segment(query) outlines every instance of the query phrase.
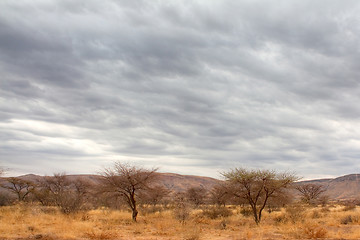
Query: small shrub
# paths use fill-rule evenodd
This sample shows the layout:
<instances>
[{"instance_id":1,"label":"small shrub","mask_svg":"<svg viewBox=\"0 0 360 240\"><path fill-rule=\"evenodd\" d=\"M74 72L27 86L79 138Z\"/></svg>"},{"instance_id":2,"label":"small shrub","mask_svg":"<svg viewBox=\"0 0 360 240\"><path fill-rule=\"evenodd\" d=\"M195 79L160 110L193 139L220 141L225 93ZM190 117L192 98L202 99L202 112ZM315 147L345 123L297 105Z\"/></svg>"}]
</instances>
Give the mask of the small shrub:
<instances>
[{"instance_id":1,"label":"small shrub","mask_svg":"<svg viewBox=\"0 0 360 240\"><path fill-rule=\"evenodd\" d=\"M184 193L179 193L175 195L174 200L174 205L173 214L174 218L178 220L180 223L185 224L186 220L188 220L190 216L190 212L191 210L190 205L187 201L186 197Z\"/></svg>"},{"instance_id":2,"label":"small shrub","mask_svg":"<svg viewBox=\"0 0 360 240\"><path fill-rule=\"evenodd\" d=\"M184 203L179 203L181 204L177 204L175 208L173 210L173 214L174 218L180 222L180 223L185 224L185 223L190 217L190 212L191 210L188 204Z\"/></svg>"},{"instance_id":3,"label":"small shrub","mask_svg":"<svg viewBox=\"0 0 360 240\"><path fill-rule=\"evenodd\" d=\"M225 207L214 207L212 208L211 208L203 210L202 215L208 218L212 219L216 219L222 217L228 217L232 215L232 211L228 209Z\"/></svg>"},{"instance_id":4,"label":"small shrub","mask_svg":"<svg viewBox=\"0 0 360 240\"><path fill-rule=\"evenodd\" d=\"M201 231L199 228L195 227L196 228L186 229L186 230L183 236L183 239L186 240L198 240L200 239Z\"/></svg>"},{"instance_id":5,"label":"small shrub","mask_svg":"<svg viewBox=\"0 0 360 240\"><path fill-rule=\"evenodd\" d=\"M268 213L277 212L278 212L282 209L278 206L268 206L267 211Z\"/></svg>"},{"instance_id":6,"label":"small shrub","mask_svg":"<svg viewBox=\"0 0 360 240\"><path fill-rule=\"evenodd\" d=\"M141 206L141 213L144 215L153 214L157 212L161 212L165 209L161 206L156 206L150 205L152 206Z\"/></svg>"},{"instance_id":7,"label":"small shrub","mask_svg":"<svg viewBox=\"0 0 360 240\"><path fill-rule=\"evenodd\" d=\"M315 210L314 210L311 215L311 218L316 219L321 217L321 215L319 211Z\"/></svg>"},{"instance_id":8,"label":"small shrub","mask_svg":"<svg viewBox=\"0 0 360 240\"><path fill-rule=\"evenodd\" d=\"M350 215L348 215L340 219L340 223L346 225L350 223L353 223L353 217Z\"/></svg>"},{"instance_id":9,"label":"small shrub","mask_svg":"<svg viewBox=\"0 0 360 240\"><path fill-rule=\"evenodd\" d=\"M293 223L295 223L304 218L304 214L305 208L303 206L299 205L291 205L286 208L287 218Z\"/></svg>"},{"instance_id":10,"label":"small shrub","mask_svg":"<svg viewBox=\"0 0 360 240\"><path fill-rule=\"evenodd\" d=\"M273 220L276 222L274 223L285 223L289 220L288 219L285 214L281 214L280 215L276 215L274 218L273 216Z\"/></svg>"},{"instance_id":11,"label":"small shrub","mask_svg":"<svg viewBox=\"0 0 360 240\"><path fill-rule=\"evenodd\" d=\"M320 226L316 225L306 225L303 230L304 230L304 235L305 233L306 237L312 239L325 238L327 234L327 230L324 228Z\"/></svg>"},{"instance_id":12,"label":"small shrub","mask_svg":"<svg viewBox=\"0 0 360 240\"><path fill-rule=\"evenodd\" d=\"M34 239L49 240L54 240L58 238L55 236L49 235L37 234L32 237Z\"/></svg>"},{"instance_id":13,"label":"small shrub","mask_svg":"<svg viewBox=\"0 0 360 240\"><path fill-rule=\"evenodd\" d=\"M57 213L58 213L58 209L55 207L51 207L44 206L40 208L41 211L46 214L53 215Z\"/></svg>"},{"instance_id":14,"label":"small shrub","mask_svg":"<svg viewBox=\"0 0 360 240\"><path fill-rule=\"evenodd\" d=\"M253 214L253 212L251 208L241 208L240 213L241 214L246 217L254 215Z\"/></svg>"},{"instance_id":15,"label":"small shrub","mask_svg":"<svg viewBox=\"0 0 360 240\"><path fill-rule=\"evenodd\" d=\"M330 210L329 207L322 207L320 211L323 213L327 213L331 211Z\"/></svg>"},{"instance_id":16,"label":"small shrub","mask_svg":"<svg viewBox=\"0 0 360 240\"><path fill-rule=\"evenodd\" d=\"M229 224L228 220L224 219L222 219L219 224L219 228L222 230L225 230L226 229L228 224Z\"/></svg>"},{"instance_id":17,"label":"small shrub","mask_svg":"<svg viewBox=\"0 0 360 240\"><path fill-rule=\"evenodd\" d=\"M356 204L351 202L352 203L346 203L343 209L343 211L351 211L356 209Z\"/></svg>"},{"instance_id":18,"label":"small shrub","mask_svg":"<svg viewBox=\"0 0 360 240\"><path fill-rule=\"evenodd\" d=\"M92 230L92 231L85 233L85 237L89 239L100 240L107 240L114 239L118 236L114 233L109 231L96 231Z\"/></svg>"},{"instance_id":19,"label":"small shrub","mask_svg":"<svg viewBox=\"0 0 360 240\"><path fill-rule=\"evenodd\" d=\"M81 217L81 221L89 221L90 219L90 218L89 214L83 213Z\"/></svg>"}]
</instances>

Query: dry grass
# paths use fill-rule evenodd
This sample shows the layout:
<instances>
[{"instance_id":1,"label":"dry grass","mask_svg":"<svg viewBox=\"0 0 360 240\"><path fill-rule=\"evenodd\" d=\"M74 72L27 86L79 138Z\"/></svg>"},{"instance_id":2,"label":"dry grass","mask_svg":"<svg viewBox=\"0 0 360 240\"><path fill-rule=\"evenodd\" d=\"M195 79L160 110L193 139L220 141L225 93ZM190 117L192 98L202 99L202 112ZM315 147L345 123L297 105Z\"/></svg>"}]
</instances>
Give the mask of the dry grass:
<instances>
[{"instance_id":1,"label":"dry grass","mask_svg":"<svg viewBox=\"0 0 360 240\"><path fill-rule=\"evenodd\" d=\"M75 239L171 239L191 240L212 239L232 239L236 240L247 239L360 239L360 210L356 208L344 211L344 207L318 208L308 208L300 205L289 207L278 212L264 213L262 222L258 227L250 216L244 216L239 209L232 209L232 214L218 214L202 214L201 210L192 211L189 218L183 223L179 222L174 216L173 212L169 210L161 212L148 213L144 215L140 215L137 224L131 221L129 212L104 209L93 210L69 215L62 214L55 208L46 208L35 205L17 205L0 208L0 239L34 239L53 240L64 239L68 240Z\"/></svg>"}]
</instances>

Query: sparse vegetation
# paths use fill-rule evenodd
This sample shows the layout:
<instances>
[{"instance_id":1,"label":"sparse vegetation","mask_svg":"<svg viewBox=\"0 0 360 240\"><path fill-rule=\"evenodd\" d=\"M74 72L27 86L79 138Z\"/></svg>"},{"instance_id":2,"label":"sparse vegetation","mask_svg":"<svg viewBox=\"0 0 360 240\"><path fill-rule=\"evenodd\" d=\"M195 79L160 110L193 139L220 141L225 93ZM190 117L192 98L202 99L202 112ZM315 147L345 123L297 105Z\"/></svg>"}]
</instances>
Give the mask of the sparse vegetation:
<instances>
[{"instance_id":1,"label":"sparse vegetation","mask_svg":"<svg viewBox=\"0 0 360 240\"><path fill-rule=\"evenodd\" d=\"M202 213L202 215L206 217L211 219L224 218L228 217L234 214L232 212L229 208L223 207L209 207L205 209L204 209Z\"/></svg>"},{"instance_id":2,"label":"sparse vegetation","mask_svg":"<svg viewBox=\"0 0 360 240\"><path fill-rule=\"evenodd\" d=\"M262 223L257 226L253 220L253 216L244 216L240 213L242 206L230 206L218 209L215 205L203 210L188 208L188 215L185 222L179 221L174 214L175 209L165 209L161 214L157 213L139 214L137 223L129 219L127 210L113 210L106 208L87 210L69 214L64 214L56 207L27 203L0 207L0 238L9 240L18 239L49 239L60 240L91 239L189 239L320 239L324 238L337 239L360 239L360 227L359 223L360 212L357 208L350 213L342 211L342 207L338 205L329 208L326 214L322 214L322 208L303 205L301 209L302 217L294 221L290 220L290 212L282 208L278 211L269 213L264 211ZM315 214L319 215L315 218L311 218ZM299 210L298 205L293 208ZM232 213L228 215L223 212Z\"/></svg>"},{"instance_id":3,"label":"sparse vegetation","mask_svg":"<svg viewBox=\"0 0 360 240\"><path fill-rule=\"evenodd\" d=\"M173 214L174 218L178 220L180 223L185 224L185 222L189 219L191 210L190 205L187 200L186 198L186 194L182 193L177 193L174 198L174 203Z\"/></svg>"},{"instance_id":4,"label":"sparse vegetation","mask_svg":"<svg viewBox=\"0 0 360 240\"><path fill-rule=\"evenodd\" d=\"M315 204L310 204L302 199L290 201L291 195L286 189L295 178L293 175L279 174L269 171L244 171L242 176L237 175L239 168L227 175L228 181L220 183L211 189L190 186L182 192L171 191L161 185L154 184L156 179L156 170L147 170L118 163L113 169L108 170L93 183L85 182L78 177L59 174L40 178L36 181L26 183L33 187L30 191L17 185L15 189L3 188L8 191L0 194L0 239L10 240L21 239L51 239L55 240L98 239L185 239L193 240L206 239L320 239L324 238L339 239L360 239L360 211L356 201L350 201ZM8 184L14 179L2 178L2 184ZM24 184L15 179L14 184ZM131 210L132 219L128 217ZM255 216L254 205L258 222Z\"/></svg>"}]
</instances>

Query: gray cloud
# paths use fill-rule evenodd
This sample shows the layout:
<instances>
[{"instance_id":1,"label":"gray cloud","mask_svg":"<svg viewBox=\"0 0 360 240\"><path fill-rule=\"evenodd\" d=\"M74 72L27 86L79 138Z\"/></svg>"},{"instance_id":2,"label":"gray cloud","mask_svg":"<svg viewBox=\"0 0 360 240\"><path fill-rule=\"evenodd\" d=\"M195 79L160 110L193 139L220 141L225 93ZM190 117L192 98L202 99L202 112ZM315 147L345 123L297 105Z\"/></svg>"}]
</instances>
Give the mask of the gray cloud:
<instances>
[{"instance_id":1,"label":"gray cloud","mask_svg":"<svg viewBox=\"0 0 360 240\"><path fill-rule=\"evenodd\" d=\"M0 9L0 149L0 164L13 169L13 174L29 173L50 174L55 171L94 173L113 160L131 161L148 166L161 166L161 171L175 171L180 173L219 176L218 172L237 166L274 168L281 170L296 170L300 176L311 177L337 176L357 171L360 142L358 136L360 109L356 103L360 101L358 44L360 35L358 11L360 6L357 1L302 1L290 3L286 1L231 1L219 2L197 1L189 3L178 1L165 2L131 1L126 3L115 1L100 3L96 1L54 1L0 2Z\"/></svg>"}]
</instances>

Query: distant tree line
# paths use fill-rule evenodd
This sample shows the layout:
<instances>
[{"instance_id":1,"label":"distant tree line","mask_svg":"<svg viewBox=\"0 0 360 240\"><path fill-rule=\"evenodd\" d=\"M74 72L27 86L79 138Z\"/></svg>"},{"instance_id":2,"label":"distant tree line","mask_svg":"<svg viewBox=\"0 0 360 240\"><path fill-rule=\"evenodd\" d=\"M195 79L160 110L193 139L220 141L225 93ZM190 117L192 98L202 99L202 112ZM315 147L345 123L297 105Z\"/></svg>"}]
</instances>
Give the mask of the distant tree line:
<instances>
[{"instance_id":1,"label":"distant tree line","mask_svg":"<svg viewBox=\"0 0 360 240\"><path fill-rule=\"evenodd\" d=\"M179 221L185 221L189 214L189 209L209 207L206 214L229 214L226 209L226 205L241 205L245 214L246 212L252 216L257 225L261 222L263 211L267 209L270 213L274 209L285 206L291 201L293 192L296 190L305 204L316 204L325 199L323 194L326 190L322 185L308 184L299 185L294 184L299 178L291 173L280 173L268 170L250 170L243 168L235 168L223 173L225 181L221 181L210 190L203 187L189 187L185 192L174 192L161 185L158 178L157 169L147 169L117 162L111 167L104 170L101 176L95 177L90 183L79 176L69 176L64 173L56 173L52 176L41 177L35 180L16 177L0 178L0 185L3 189L0 198L0 205L11 204L15 202L37 202L44 206L57 206L65 215L78 211L102 207L113 208L121 208L125 207L131 210L131 219L136 222L139 211L150 211L148 210L159 211L164 208L173 208ZM0 175L4 173L4 168L0 168Z\"/></svg>"}]
</instances>

